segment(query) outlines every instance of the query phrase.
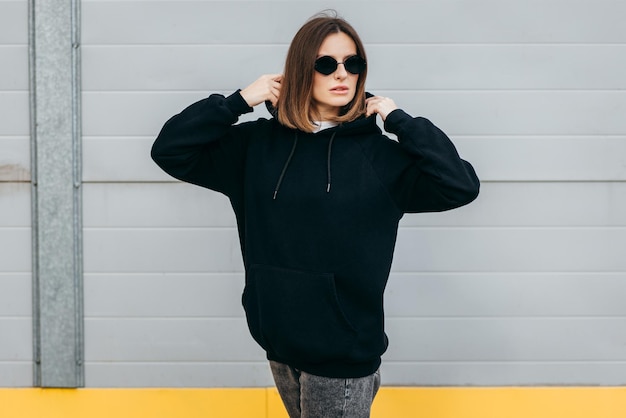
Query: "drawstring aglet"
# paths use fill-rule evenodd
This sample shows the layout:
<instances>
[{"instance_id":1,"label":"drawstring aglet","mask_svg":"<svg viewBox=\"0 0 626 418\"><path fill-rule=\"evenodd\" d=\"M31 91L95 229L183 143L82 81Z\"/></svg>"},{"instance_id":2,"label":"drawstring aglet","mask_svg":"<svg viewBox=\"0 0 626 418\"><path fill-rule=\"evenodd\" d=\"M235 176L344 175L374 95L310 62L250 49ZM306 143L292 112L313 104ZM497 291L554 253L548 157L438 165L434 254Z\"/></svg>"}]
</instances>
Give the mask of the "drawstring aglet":
<instances>
[{"instance_id":1,"label":"drawstring aglet","mask_svg":"<svg viewBox=\"0 0 626 418\"><path fill-rule=\"evenodd\" d=\"M330 192L331 184L329 183L327 184L327 188L326 192L328 193Z\"/></svg>"},{"instance_id":2,"label":"drawstring aglet","mask_svg":"<svg viewBox=\"0 0 626 418\"><path fill-rule=\"evenodd\" d=\"M275 190L273 196L273 200L276 200L278 190Z\"/></svg>"}]
</instances>

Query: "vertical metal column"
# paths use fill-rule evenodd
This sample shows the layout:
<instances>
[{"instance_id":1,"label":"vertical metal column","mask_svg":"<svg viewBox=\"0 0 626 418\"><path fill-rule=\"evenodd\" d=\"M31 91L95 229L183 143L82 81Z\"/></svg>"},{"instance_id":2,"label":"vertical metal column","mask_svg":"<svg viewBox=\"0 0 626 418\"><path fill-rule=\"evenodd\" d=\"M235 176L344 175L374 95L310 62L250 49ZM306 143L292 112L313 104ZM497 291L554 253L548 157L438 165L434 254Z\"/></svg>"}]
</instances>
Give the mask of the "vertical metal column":
<instances>
[{"instance_id":1,"label":"vertical metal column","mask_svg":"<svg viewBox=\"0 0 626 418\"><path fill-rule=\"evenodd\" d=\"M83 352L82 223L80 100L80 51L79 34L80 0L29 0L29 53L30 57L32 193L33 261L33 320L35 369L34 374L35 385L45 387L79 387L84 385Z\"/></svg>"}]
</instances>

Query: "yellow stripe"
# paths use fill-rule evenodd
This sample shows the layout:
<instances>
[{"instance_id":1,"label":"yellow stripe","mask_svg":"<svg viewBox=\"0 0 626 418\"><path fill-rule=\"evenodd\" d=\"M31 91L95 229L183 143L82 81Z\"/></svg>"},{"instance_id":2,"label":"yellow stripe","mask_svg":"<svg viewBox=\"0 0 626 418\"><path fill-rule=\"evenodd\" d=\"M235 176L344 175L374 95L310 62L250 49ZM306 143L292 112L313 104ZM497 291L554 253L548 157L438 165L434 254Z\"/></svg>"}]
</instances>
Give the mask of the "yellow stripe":
<instances>
[{"instance_id":1,"label":"yellow stripe","mask_svg":"<svg viewBox=\"0 0 626 418\"><path fill-rule=\"evenodd\" d=\"M127 418L287 418L279 396L274 388L263 389L10 389L0 389L0 418ZM599 387L551 388L526 387L522 388L396 388L386 387L381 389L373 405L372 418L399 418L408 417L443 418L622 418L626 416L626 388Z\"/></svg>"}]
</instances>

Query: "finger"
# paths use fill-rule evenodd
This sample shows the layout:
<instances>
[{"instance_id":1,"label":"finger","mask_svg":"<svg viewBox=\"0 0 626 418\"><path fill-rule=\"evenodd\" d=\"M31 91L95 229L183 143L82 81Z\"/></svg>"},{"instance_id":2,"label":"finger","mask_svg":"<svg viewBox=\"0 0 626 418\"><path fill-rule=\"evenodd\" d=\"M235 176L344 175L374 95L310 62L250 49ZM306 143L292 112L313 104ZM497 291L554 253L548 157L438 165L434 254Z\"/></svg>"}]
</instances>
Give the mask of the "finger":
<instances>
[{"instance_id":1,"label":"finger","mask_svg":"<svg viewBox=\"0 0 626 418\"><path fill-rule=\"evenodd\" d=\"M269 90L270 90L270 93L274 94L278 94L276 93L280 92L280 87L276 86L271 86Z\"/></svg>"},{"instance_id":2,"label":"finger","mask_svg":"<svg viewBox=\"0 0 626 418\"><path fill-rule=\"evenodd\" d=\"M268 91L268 92L271 96L272 95L279 97L278 96L280 93L280 86L271 85Z\"/></svg>"},{"instance_id":3,"label":"finger","mask_svg":"<svg viewBox=\"0 0 626 418\"><path fill-rule=\"evenodd\" d=\"M280 91L276 89L273 89L271 93L271 99L275 105L278 100L280 96Z\"/></svg>"}]
</instances>

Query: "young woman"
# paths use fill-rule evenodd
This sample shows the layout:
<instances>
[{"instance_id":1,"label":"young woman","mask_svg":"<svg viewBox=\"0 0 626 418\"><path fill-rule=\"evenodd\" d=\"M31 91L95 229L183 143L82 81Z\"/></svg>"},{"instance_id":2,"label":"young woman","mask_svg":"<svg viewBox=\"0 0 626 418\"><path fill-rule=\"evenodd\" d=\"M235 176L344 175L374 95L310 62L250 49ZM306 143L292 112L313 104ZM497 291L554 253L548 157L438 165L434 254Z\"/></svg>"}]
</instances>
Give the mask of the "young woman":
<instances>
[{"instance_id":1,"label":"young woman","mask_svg":"<svg viewBox=\"0 0 626 418\"><path fill-rule=\"evenodd\" d=\"M243 303L251 335L266 352L274 378L290 417L368 417L371 404L380 384L378 369L388 341L384 331L383 294L390 270L399 220L406 213L449 210L471 202L479 192L479 181L471 165L460 158L449 138L425 118L413 118L395 105L393 99L365 94L367 68L365 51L357 33L345 20L323 15L312 18L296 33L287 55L284 74L266 75L226 97L216 94L193 104L166 122L152 148L154 162L173 177L226 194L236 216L246 275ZM238 124L238 117L265 102L274 117ZM376 114L383 119L385 130L397 135L398 143L383 135L376 123Z\"/></svg>"}]
</instances>

